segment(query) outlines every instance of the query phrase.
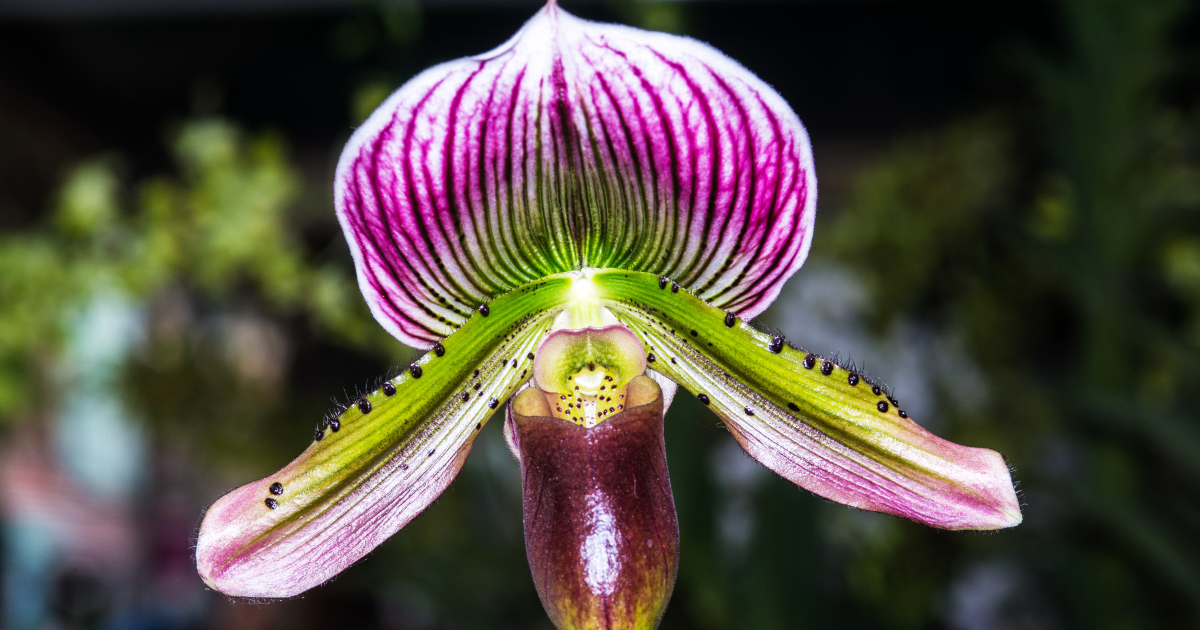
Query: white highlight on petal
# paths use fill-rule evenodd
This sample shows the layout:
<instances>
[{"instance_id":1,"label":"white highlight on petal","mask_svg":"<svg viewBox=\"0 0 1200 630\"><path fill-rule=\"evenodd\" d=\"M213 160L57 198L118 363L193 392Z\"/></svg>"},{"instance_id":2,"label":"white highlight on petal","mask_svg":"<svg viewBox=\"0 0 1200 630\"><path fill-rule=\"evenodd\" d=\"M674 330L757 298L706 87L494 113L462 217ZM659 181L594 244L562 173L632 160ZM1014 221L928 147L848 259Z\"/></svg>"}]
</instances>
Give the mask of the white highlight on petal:
<instances>
[{"instance_id":1,"label":"white highlight on petal","mask_svg":"<svg viewBox=\"0 0 1200 630\"><path fill-rule=\"evenodd\" d=\"M595 594L610 595L615 592L622 567L619 553L620 533L616 526L616 519L609 509L611 501L596 493L588 496L589 522L590 530L580 547L581 557L585 558L584 577L585 581Z\"/></svg>"}]
</instances>

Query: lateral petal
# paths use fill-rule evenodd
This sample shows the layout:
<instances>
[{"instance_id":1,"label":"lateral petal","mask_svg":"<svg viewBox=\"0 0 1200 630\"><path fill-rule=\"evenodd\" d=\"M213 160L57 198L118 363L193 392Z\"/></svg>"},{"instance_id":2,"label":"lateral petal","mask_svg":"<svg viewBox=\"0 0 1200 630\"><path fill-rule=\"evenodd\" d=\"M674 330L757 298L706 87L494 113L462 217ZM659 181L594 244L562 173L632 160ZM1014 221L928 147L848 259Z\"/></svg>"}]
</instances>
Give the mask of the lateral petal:
<instances>
[{"instance_id":1,"label":"lateral petal","mask_svg":"<svg viewBox=\"0 0 1200 630\"><path fill-rule=\"evenodd\" d=\"M659 288L655 277L629 273L598 272L591 278L618 318L645 339L655 357L654 367L711 405L748 454L785 478L821 496L854 507L887 513L944 529L998 529L1017 525L1023 520L1009 470L1000 453L958 445L934 436L907 417L881 389L833 362L792 348L781 339L759 332L732 315L709 306L686 291L674 293Z\"/></svg>"},{"instance_id":2,"label":"lateral petal","mask_svg":"<svg viewBox=\"0 0 1200 630\"><path fill-rule=\"evenodd\" d=\"M208 509L200 529L196 554L198 572L209 586L228 595L252 597L288 597L321 584L375 548L429 505L456 476L479 430L498 406L532 376L532 353L548 329L571 284L569 277L554 277L493 300L488 316L479 314L402 373L318 428L318 440L280 472L227 493Z\"/></svg>"}]
</instances>

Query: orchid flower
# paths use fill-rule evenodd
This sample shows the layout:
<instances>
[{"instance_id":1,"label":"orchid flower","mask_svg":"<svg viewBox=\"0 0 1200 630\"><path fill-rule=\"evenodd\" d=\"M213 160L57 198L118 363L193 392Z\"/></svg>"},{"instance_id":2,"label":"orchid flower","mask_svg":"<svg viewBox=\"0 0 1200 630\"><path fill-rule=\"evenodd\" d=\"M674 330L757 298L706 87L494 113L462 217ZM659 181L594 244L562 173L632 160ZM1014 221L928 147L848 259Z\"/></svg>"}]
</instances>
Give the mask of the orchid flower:
<instances>
[{"instance_id":1,"label":"orchid flower","mask_svg":"<svg viewBox=\"0 0 1200 630\"><path fill-rule=\"evenodd\" d=\"M580 20L550 2L505 44L487 54L436 65L401 87L352 136L337 167L335 199L338 217L351 246L360 287L376 319L402 343L429 350L400 374L320 423L310 447L278 473L231 491L209 508L199 532L196 564L207 585L233 596L285 598L318 586L363 557L426 508L455 478L485 422L508 400L504 434L522 470L526 546L535 587L558 628L656 628L675 583L679 535L665 459L663 416L679 384L714 411L749 456L801 487L833 501L946 529L1000 529L1023 519L1007 465L997 452L948 443L921 428L872 380L835 360L809 353L745 323L765 310L808 255L815 220L816 182L807 132L779 94L721 52L691 39Z\"/></svg>"}]
</instances>

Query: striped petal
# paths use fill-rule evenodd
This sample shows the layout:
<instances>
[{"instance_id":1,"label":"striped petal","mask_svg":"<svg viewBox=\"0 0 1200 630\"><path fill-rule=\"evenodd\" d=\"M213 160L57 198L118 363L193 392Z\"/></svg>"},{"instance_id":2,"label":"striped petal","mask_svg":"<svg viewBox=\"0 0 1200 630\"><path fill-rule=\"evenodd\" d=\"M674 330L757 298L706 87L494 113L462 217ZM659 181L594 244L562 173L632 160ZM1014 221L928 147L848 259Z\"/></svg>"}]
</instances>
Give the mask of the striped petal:
<instances>
[{"instance_id":1,"label":"striped petal","mask_svg":"<svg viewBox=\"0 0 1200 630\"><path fill-rule=\"evenodd\" d=\"M766 307L807 256L815 216L816 184L808 138L799 120L777 93L744 68L707 45L690 39L580 20L550 2L507 43L486 54L442 64L419 75L392 95L350 139L337 168L335 199L339 217L354 254L360 285L377 319L404 343L425 347L461 326L479 305L519 285L550 274L586 267L618 267L669 277L716 306L753 317Z\"/></svg>"},{"instance_id":2,"label":"striped petal","mask_svg":"<svg viewBox=\"0 0 1200 630\"><path fill-rule=\"evenodd\" d=\"M1007 465L998 452L962 446L935 437L911 420L886 393L863 377L829 361L790 347L782 339L758 332L731 314L706 305L688 292L662 290L653 276L620 272L596 272L591 278L616 316L644 339L655 359L650 365L698 396L718 414L743 448L754 458L787 479L819 495L850 506L887 513L944 529L998 529L1017 525L1023 519Z\"/></svg>"},{"instance_id":3,"label":"striped petal","mask_svg":"<svg viewBox=\"0 0 1200 630\"><path fill-rule=\"evenodd\" d=\"M429 505L456 476L479 430L499 405L532 377L533 352L552 324L553 316L564 300L571 284L570 278L555 277L495 299L486 316L480 313L404 372L318 428L317 438L305 452L278 473L231 491L209 508L199 531L196 566L207 585L228 595L252 597L284 597L298 594L327 580L375 548Z\"/></svg>"}]
</instances>

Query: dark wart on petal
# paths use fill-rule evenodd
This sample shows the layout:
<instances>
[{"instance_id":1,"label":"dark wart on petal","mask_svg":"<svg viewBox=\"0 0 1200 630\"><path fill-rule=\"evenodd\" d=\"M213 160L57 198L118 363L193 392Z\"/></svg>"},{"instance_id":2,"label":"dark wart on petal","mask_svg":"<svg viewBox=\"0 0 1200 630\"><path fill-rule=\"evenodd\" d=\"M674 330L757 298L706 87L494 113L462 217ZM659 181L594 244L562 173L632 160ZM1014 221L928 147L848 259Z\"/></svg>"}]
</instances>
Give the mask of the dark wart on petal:
<instances>
[{"instance_id":1,"label":"dark wart on petal","mask_svg":"<svg viewBox=\"0 0 1200 630\"><path fill-rule=\"evenodd\" d=\"M337 419L331 419L329 422L330 429L334 432L338 432L340 429L340 421Z\"/></svg>"},{"instance_id":2,"label":"dark wart on petal","mask_svg":"<svg viewBox=\"0 0 1200 630\"><path fill-rule=\"evenodd\" d=\"M799 409L797 405L793 402L788 402L788 406L791 411L799 411Z\"/></svg>"},{"instance_id":3,"label":"dark wart on petal","mask_svg":"<svg viewBox=\"0 0 1200 630\"><path fill-rule=\"evenodd\" d=\"M490 307L486 304L481 304L478 310L481 315L486 317L490 314Z\"/></svg>"},{"instance_id":4,"label":"dark wart on petal","mask_svg":"<svg viewBox=\"0 0 1200 630\"><path fill-rule=\"evenodd\" d=\"M665 289L665 286L666 288L668 282L667 278L663 277L659 277L659 281L658 281L660 289Z\"/></svg>"},{"instance_id":5,"label":"dark wart on petal","mask_svg":"<svg viewBox=\"0 0 1200 630\"><path fill-rule=\"evenodd\" d=\"M269 492L274 495L281 495L284 491L283 485L279 482L273 482L269 488Z\"/></svg>"},{"instance_id":6,"label":"dark wart on petal","mask_svg":"<svg viewBox=\"0 0 1200 630\"><path fill-rule=\"evenodd\" d=\"M848 382L851 386L855 386L860 382L860 378L858 374L851 372L848 377Z\"/></svg>"},{"instance_id":7,"label":"dark wart on petal","mask_svg":"<svg viewBox=\"0 0 1200 630\"><path fill-rule=\"evenodd\" d=\"M816 360L815 356L813 354L809 354L803 359L802 363L803 367L807 369L811 369L815 366Z\"/></svg>"},{"instance_id":8,"label":"dark wart on petal","mask_svg":"<svg viewBox=\"0 0 1200 630\"><path fill-rule=\"evenodd\" d=\"M651 354L648 354L646 359L648 363L652 363L656 361L656 358L654 354L650 353Z\"/></svg>"},{"instance_id":9,"label":"dark wart on petal","mask_svg":"<svg viewBox=\"0 0 1200 630\"><path fill-rule=\"evenodd\" d=\"M902 418L906 418L909 416L908 415L905 411L901 409L902 410L898 410L898 415Z\"/></svg>"},{"instance_id":10,"label":"dark wart on petal","mask_svg":"<svg viewBox=\"0 0 1200 630\"><path fill-rule=\"evenodd\" d=\"M488 402L488 404L489 408L493 409L497 407L498 405L498 400L495 398L490 398Z\"/></svg>"},{"instance_id":11,"label":"dark wart on petal","mask_svg":"<svg viewBox=\"0 0 1200 630\"><path fill-rule=\"evenodd\" d=\"M436 343L433 347L434 353L439 357L445 356L445 350L444 346L440 343Z\"/></svg>"},{"instance_id":12,"label":"dark wart on petal","mask_svg":"<svg viewBox=\"0 0 1200 630\"><path fill-rule=\"evenodd\" d=\"M267 498L264 502L266 506L270 509L274 510L278 507L278 503L275 499L271 498Z\"/></svg>"},{"instance_id":13,"label":"dark wart on petal","mask_svg":"<svg viewBox=\"0 0 1200 630\"><path fill-rule=\"evenodd\" d=\"M382 388L386 396L390 397L396 395L396 388L394 384L389 381L383 384Z\"/></svg>"},{"instance_id":14,"label":"dark wart on petal","mask_svg":"<svg viewBox=\"0 0 1200 630\"><path fill-rule=\"evenodd\" d=\"M409 371L413 378L420 378L423 372L421 366L414 364L410 366Z\"/></svg>"},{"instance_id":15,"label":"dark wart on petal","mask_svg":"<svg viewBox=\"0 0 1200 630\"><path fill-rule=\"evenodd\" d=\"M888 403L883 401L879 401L877 405L878 411L885 413L888 411L889 407Z\"/></svg>"},{"instance_id":16,"label":"dark wart on petal","mask_svg":"<svg viewBox=\"0 0 1200 630\"><path fill-rule=\"evenodd\" d=\"M710 398L705 394L699 394L697 397L700 402L706 406L710 404Z\"/></svg>"},{"instance_id":17,"label":"dark wart on petal","mask_svg":"<svg viewBox=\"0 0 1200 630\"><path fill-rule=\"evenodd\" d=\"M672 293L676 293L678 292L680 287L677 283L672 282L671 287L671 291Z\"/></svg>"},{"instance_id":18,"label":"dark wart on petal","mask_svg":"<svg viewBox=\"0 0 1200 630\"><path fill-rule=\"evenodd\" d=\"M731 328L735 325L736 321L736 316L732 313L727 312L724 318L724 322L725 326Z\"/></svg>"},{"instance_id":19,"label":"dark wart on petal","mask_svg":"<svg viewBox=\"0 0 1200 630\"><path fill-rule=\"evenodd\" d=\"M361 398L356 401L356 405L362 414L367 414L371 412L372 408L370 401L365 398Z\"/></svg>"},{"instance_id":20,"label":"dark wart on petal","mask_svg":"<svg viewBox=\"0 0 1200 630\"><path fill-rule=\"evenodd\" d=\"M315 432L314 439L316 441L321 441L324 436L324 429L318 425Z\"/></svg>"},{"instance_id":21,"label":"dark wart on petal","mask_svg":"<svg viewBox=\"0 0 1200 630\"><path fill-rule=\"evenodd\" d=\"M881 393L881 389L877 386L872 386L872 393L875 395L880 395Z\"/></svg>"},{"instance_id":22,"label":"dark wart on petal","mask_svg":"<svg viewBox=\"0 0 1200 630\"><path fill-rule=\"evenodd\" d=\"M820 370L822 374L827 376L831 374L833 370L833 366L832 362L828 361L823 361L822 365Z\"/></svg>"},{"instance_id":23,"label":"dark wart on petal","mask_svg":"<svg viewBox=\"0 0 1200 630\"><path fill-rule=\"evenodd\" d=\"M778 354L781 352L783 345L783 338L778 336L772 338L768 345L768 350L774 354Z\"/></svg>"},{"instance_id":24,"label":"dark wart on petal","mask_svg":"<svg viewBox=\"0 0 1200 630\"><path fill-rule=\"evenodd\" d=\"M745 414L749 416L754 416L755 414L753 410L752 411L749 407L745 407L747 408L744 408Z\"/></svg>"}]
</instances>

